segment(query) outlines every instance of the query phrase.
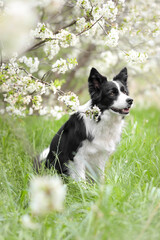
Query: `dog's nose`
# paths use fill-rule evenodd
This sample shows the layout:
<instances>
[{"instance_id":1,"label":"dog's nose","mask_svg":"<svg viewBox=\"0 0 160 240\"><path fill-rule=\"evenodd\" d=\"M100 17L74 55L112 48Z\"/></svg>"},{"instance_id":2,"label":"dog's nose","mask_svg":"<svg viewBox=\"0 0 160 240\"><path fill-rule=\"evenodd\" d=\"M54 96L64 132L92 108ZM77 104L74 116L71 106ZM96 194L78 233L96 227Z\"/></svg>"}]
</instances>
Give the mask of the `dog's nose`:
<instances>
[{"instance_id":1,"label":"dog's nose","mask_svg":"<svg viewBox=\"0 0 160 240\"><path fill-rule=\"evenodd\" d=\"M126 100L128 104L132 105L133 101L133 99L130 98L126 99Z\"/></svg>"}]
</instances>

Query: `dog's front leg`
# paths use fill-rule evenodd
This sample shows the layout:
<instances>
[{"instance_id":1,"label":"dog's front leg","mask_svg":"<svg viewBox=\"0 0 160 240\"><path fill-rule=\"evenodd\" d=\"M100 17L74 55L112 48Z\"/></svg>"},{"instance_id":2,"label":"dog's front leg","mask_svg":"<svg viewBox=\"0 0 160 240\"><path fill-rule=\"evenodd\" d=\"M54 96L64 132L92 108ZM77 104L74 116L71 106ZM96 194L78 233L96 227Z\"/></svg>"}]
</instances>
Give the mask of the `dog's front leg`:
<instances>
[{"instance_id":1,"label":"dog's front leg","mask_svg":"<svg viewBox=\"0 0 160 240\"><path fill-rule=\"evenodd\" d=\"M69 164L68 165L70 178L71 176L75 181L79 182L77 181L86 181L85 170L85 162L82 160L74 159L73 163L71 160Z\"/></svg>"}]
</instances>

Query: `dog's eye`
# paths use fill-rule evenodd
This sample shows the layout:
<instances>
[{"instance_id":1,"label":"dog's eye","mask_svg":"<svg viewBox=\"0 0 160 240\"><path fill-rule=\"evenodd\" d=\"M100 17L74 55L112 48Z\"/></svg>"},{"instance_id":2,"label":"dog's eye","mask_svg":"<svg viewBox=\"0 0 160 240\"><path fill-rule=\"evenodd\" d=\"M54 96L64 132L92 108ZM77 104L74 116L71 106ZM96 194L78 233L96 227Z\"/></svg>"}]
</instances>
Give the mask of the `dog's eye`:
<instances>
[{"instance_id":1,"label":"dog's eye","mask_svg":"<svg viewBox=\"0 0 160 240\"><path fill-rule=\"evenodd\" d=\"M115 96L115 92L113 90L111 91L110 92L110 96Z\"/></svg>"},{"instance_id":2,"label":"dog's eye","mask_svg":"<svg viewBox=\"0 0 160 240\"><path fill-rule=\"evenodd\" d=\"M125 89L123 88L125 87L121 87L121 92L127 95L127 93Z\"/></svg>"},{"instance_id":3,"label":"dog's eye","mask_svg":"<svg viewBox=\"0 0 160 240\"><path fill-rule=\"evenodd\" d=\"M118 90L116 89L112 89L110 92L110 96L115 96L118 92Z\"/></svg>"}]
</instances>

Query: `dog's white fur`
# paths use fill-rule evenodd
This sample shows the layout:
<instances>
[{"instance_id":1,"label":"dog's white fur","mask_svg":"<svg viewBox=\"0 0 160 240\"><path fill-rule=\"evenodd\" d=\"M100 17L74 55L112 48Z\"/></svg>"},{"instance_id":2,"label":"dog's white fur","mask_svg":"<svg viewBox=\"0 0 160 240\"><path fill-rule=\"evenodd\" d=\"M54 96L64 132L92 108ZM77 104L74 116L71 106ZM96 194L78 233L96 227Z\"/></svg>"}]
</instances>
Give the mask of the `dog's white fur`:
<instances>
[{"instance_id":1,"label":"dog's white fur","mask_svg":"<svg viewBox=\"0 0 160 240\"><path fill-rule=\"evenodd\" d=\"M121 116L110 110L106 110L101 117L101 121L97 124L94 120L88 117L83 113L81 113L81 117L82 117L85 123L87 134L93 136L94 138L92 142L85 140L82 146L78 151L74 159L74 162L70 161L69 166L70 176L77 181L81 179L86 180L86 170L89 170L93 176L97 177L103 177L106 162L111 154L115 151L117 143L118 145L122 131L124 121ZM126 103L124 100L127 96L121 92L118 102L120 100L123 102L119 103L125 107ZM80 112L85 111L90 105L90 100L88 103L80 107Z\"/></svg>"}]
</instances>

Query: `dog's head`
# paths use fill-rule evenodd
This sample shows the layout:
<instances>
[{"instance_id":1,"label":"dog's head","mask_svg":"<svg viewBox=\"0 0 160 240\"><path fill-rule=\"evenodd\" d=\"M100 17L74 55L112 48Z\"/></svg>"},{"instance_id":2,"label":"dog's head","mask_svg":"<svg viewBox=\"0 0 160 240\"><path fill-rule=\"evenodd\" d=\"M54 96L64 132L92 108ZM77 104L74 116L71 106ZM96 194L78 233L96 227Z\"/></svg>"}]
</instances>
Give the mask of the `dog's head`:
<instances>
[{"instance_id":1,"label":"dog's head","mask_svg":"<svg viewBox=\"0 0 160 240\"><path fill-rule=\"evenodd\" d=\"M103 76L94 68L92 68L90 74L88 81L89 83L89 91L91 98L93 107L95 105L99 107L102 112L106 110L109 110L117 114L122 115L126 115L128 114L133 102L133 98L129 97L129 93L127 83L128 74L127 73L127 68L122 69L119 74L114 77L112 81L107 81L107 78Z\"/></svg>"}]
</instances>

